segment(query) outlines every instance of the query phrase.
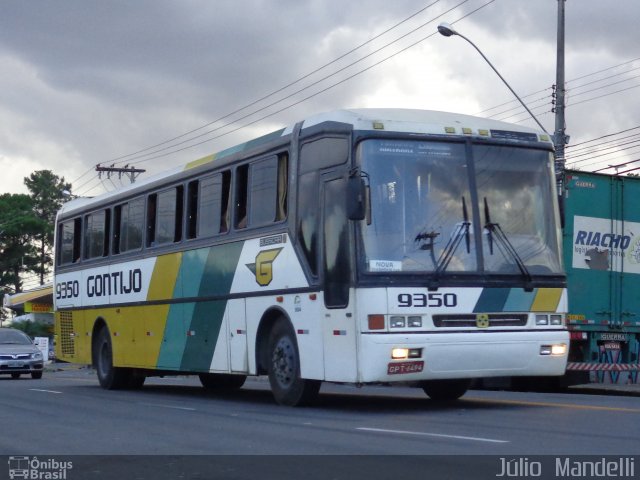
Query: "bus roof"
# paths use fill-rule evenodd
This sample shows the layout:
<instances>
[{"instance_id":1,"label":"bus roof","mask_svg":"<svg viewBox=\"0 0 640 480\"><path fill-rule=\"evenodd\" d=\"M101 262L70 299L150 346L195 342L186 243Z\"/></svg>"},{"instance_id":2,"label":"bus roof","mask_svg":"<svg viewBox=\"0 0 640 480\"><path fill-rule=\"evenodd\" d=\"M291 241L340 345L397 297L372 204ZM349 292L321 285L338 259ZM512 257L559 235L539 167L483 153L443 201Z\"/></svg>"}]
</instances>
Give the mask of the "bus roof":
<instances>
[{"instance_id":1,"label":"bus roof","mask_svg":"<svg viewBox=\"0 0 640 480\"><path fill-rule=\"evenodd\" d=\"M537 130L515 124L462 114L429 110L372 108L370 109L346 109L317 114L309 117L302 122L302 130L327 122L341 123L352 126L353 130L369 131L373 130L380 131L459 136L477 136L488 138L493 137L492 131L511 132L532 135L544 142L551 143L551 139ZM58 214L66 216L91 205L96 205L122 197L132 196L158 184L187 175L186 171L215 162L221 165L225 164L224 159L240 152L251 150L293 133L295 124L288 127L210 155L182 166L173 168L140 180L135 183L93 198L77 198L64 204Z\"/></svg>"},{"instance_id":2,"label":"bus roof","mask_svg":"<svg viewBox=\"0 0 640 480\"><path fill-rule=\"evenodd\" d=\"M347 109L318 114L310 117L303 122L303 129L328 121L350 124L354 130L366 130L381 129L387 131L432 134L463 134L463 128L472 130L472 134L477 134L481 130L502 130L525 133L542 133L535 129L501 121L461 114L448 112L412 109L401 109L372 108L368 109ZM284 134L290 133L293 128L292 126L284 130ZM447 128L454 128L455 132L446 131Z\"/></svg>"}]
</instances>

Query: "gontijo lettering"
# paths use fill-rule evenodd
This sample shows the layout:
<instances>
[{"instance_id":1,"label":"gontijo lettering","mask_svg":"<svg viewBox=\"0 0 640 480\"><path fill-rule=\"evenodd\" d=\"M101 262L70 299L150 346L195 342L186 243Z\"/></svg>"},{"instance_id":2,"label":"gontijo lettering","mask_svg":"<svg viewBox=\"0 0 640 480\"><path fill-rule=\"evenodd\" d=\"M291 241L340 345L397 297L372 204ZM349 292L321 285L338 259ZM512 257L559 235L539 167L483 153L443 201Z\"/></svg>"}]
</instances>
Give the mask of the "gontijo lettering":
<instances>
[{"instance_id":1,"label":"gontijo lettering","mask_svg":"<svg viewBox=\"0 0 640 480\"><path fill-rule=\"evenodd\" d=\"M126 273L122 271L102 274L103 275L92 275L87 278L86 288L88 297L98 297L108 295L123 295L135 292L140 292L142 289L142 271L139 269L130 270Z\"/></svg>"}]
</instances>

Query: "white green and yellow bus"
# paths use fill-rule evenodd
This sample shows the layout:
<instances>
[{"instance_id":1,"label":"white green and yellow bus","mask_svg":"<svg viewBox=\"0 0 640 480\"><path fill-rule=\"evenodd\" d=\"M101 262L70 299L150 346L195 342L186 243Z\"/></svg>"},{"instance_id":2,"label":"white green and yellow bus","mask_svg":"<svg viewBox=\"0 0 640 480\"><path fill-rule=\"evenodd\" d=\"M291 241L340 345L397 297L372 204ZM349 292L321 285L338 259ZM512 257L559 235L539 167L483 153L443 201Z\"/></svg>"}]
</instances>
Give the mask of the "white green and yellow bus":
<instances>
[{"instance_id":1,"label":"white green and yellow bus","mask_svg":"<svg viewBox=\"0 0 640 480\"><path fill-rule=\"evenodd\" d=\"M418 110L366 109L337 111L311 117L295 125L95 198L73 200L64 205L57 216L54 289L58 356L61 360L94 365L101 386L108 389L141 387L147 375L196 374L207 389L241 388L247 376L268 375L275 401L289 406L310 403L324 382L413 384L436 400L453 400L464 394L473 378L504 376L556 376L564 373L567 359L566 280L561 261L561 235L553 168L553 146L548 136L526 127L457 114Z\"/></svg>"}]
</instances>

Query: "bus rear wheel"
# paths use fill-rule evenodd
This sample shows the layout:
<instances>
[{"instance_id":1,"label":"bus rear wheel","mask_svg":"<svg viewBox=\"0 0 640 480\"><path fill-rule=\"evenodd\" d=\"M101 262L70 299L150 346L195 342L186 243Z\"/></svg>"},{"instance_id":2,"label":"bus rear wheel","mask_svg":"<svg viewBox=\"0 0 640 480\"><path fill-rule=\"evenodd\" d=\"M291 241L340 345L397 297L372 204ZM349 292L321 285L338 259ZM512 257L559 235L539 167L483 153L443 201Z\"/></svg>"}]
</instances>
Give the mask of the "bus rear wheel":
<instances>
[{"instance_id":1,"label":"bus rear wheel","mask_svg":"<svg viewBox=\"0 0 640 480\"><path fill-rule=\"evenodd\" d=\"M220 391L229 390L235 390L241 388L244 384L246 380L246 375L219 374L211 373L200 373L199 378L204 388L208 390L216 390Z\"/></svg>"},{"instance_id":2,"label":"bus rear wheel","mask_svg":"<svg viewBox=\"0 0 640 480\"><path fill-rule=\"evenodd\" d=\"M273 396L278 404L289 406L299 406L311 404L317 397L321 384L319 380L302 379L300 375L300 358L296 338L287 321L281 319L275 325L270 334L268 353L268 376Z\"/></svg>"},{"instance_id":3,"label":"bus rear wheel","mask_svg":"<svg viewBox=\"0 0 640 480\"><path fill-rule=\"evenodd\" d=\"M471 383L471 379L450 379L446 380L433 380L421 382L421 386L424 392L434 401L441 402L455 401L464 395L468 389Z\"/></svg>"},{"instance_id":4,"label":"bus rear wheel","mask_svg":"<svg viewBox=\"0 0 640 480\"><path fill-rule=\"evenodd\" d=\"M99 382L102 388L110 390L120 389L128 387L131 376L131 370L124 368L113 367L113 352L109 329L105 325L99 332L95 341L93 354L94 356L94 365L96 369Z\"/></svg>"}]
</instances>

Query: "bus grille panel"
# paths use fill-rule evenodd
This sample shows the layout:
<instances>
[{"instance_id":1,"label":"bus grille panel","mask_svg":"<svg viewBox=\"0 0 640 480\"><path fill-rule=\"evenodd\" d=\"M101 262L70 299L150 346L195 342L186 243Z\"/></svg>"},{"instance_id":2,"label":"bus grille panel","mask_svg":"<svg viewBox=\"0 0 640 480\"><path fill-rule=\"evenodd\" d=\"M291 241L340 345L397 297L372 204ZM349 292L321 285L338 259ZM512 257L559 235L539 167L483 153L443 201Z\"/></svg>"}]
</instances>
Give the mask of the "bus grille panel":
<instances>
[{"instance_id":1,"label":"bus grille panel","mask_svg":"<svg viewBox=\"0 0 640 480\"><path fill-rule=\"evenodd\" d=\"M433 316L434 326L439 328L464 327L478 327L478 314L437 314ZM489 323L488 327L514 327L525 326L529 317L525 314L487 314Z\"/></svg>"}]
</instances>

